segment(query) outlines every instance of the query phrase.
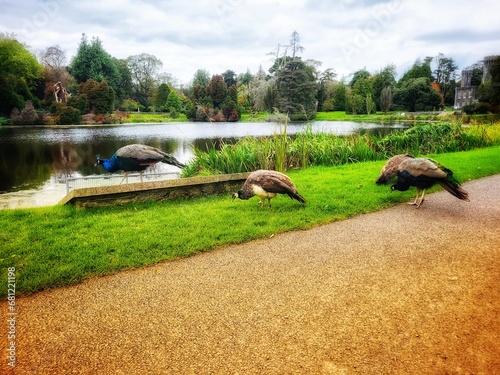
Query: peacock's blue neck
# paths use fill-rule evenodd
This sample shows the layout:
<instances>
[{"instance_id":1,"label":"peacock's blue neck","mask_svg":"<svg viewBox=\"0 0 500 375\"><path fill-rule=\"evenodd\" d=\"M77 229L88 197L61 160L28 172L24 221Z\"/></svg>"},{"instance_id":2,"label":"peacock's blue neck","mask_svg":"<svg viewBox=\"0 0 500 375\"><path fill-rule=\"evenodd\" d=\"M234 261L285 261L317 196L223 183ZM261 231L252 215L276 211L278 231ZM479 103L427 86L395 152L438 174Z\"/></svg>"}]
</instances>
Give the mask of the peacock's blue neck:
<instances>
[{"instance_id":1,"label":"peacock's blue neck","mask_svg":"<svg viewBox=\"0 0 500 375\"><path fill-rule=\"evenodd\" d=\"M110 159L103 159L101 160L101 164L105 170L111 173L115 172L121 169L118 164L117 160L115 156L114 156Z\"/></svg>"}]
</instances>

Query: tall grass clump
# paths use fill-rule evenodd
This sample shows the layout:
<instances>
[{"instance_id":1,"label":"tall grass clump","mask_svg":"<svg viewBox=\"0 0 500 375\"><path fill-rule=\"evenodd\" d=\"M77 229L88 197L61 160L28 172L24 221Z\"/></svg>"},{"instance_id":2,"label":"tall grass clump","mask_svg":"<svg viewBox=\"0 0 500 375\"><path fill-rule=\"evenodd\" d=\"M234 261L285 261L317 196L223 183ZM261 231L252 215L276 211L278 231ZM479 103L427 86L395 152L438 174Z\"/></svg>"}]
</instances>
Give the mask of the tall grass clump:
<instances>
[{"instance_id":1,"label":"tall grass clump","mask_svg":"<svg viewBox=\"0 0 500 375\"><path fill-rule=\"evenodd\" d=\"M462 151L491 146L495 143L487 134L484 126L475 127L470 130L463 127L459 124L454 125L447 123L438 125L434 124L415 126L405 131L400 131L392 133L380 139L375 140L376 151L386 157L400 153L410 153L414 155L423 155L433 153L438 153Z\"/></svg>"}]
</instances>

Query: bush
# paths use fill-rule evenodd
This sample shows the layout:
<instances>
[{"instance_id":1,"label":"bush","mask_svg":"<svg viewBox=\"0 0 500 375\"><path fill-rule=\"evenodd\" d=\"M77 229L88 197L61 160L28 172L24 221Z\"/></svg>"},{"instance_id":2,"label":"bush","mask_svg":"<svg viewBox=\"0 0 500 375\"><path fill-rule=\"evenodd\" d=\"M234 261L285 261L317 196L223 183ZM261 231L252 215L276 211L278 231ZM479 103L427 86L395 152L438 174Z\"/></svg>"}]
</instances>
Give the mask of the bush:
<instances>
[{"instance_id":1,"label":"bush","mask_svg":"<svg viewBox=\"0 0 500 375\"><path fill-rule=\"evenodd\" d=\"M81 124L81 114L79 110L72 107L66 106L65 106L60 110L59 115L59 125L74 125Z\"/></svg>"},{"instance_id":2,"label":"bush","mask_svg":"<svg viewBox=\"0 0 500 375\"><path fill-rule=\"evenodd\" d=\"M21 111L16 108L13 109L11 115L11 120L13 124L18 125L37 125L42 124L42 120L36 111L34 107L32 102L28 100L25 105L25 108Z\"/></svg>"},{"instance_id":3,"label":"bush","mask_svg":"<svg viewBox=\"0 0 500 375\"><path fill-rule=\"evenodd\" d=\"M467 105L463 107L463 111L467 114L471 115L472 114L481 114L496 113L500 113L500 108L490 103L485 102L482 102L478 103L474 103Z\"/></svg>"},{"instance_id":4,"label":"bush","mask_svg":"<svg viewBox=\"0 0 500 375\"><path fill-rule=\"evenodd\" d=\"M169 113L170 113L170 117L173 119L175 119L179 117L179 113L178 112L175 108L171 107Z\"/></svg>"},{"instance_id":5,"label":"bush","mask_svg":"<svg viewBox=\"0 0 500 375\"><path fill-rule=\"evenodd\" d=\"M3 117L0 116L0 126L3 125L10 125L12 122L9 118Z\"/></svg>"}]
</instances>

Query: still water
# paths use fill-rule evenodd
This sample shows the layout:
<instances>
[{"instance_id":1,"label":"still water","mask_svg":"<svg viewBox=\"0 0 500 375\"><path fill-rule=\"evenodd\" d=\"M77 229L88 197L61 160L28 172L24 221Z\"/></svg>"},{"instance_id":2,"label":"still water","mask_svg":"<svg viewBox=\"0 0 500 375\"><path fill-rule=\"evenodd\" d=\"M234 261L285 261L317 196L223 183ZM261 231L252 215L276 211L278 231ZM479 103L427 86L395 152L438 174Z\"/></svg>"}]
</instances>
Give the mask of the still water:
<instances>
[{"instance_id":1,"label":"still water","mask_svg":"<svg viewBox=\"0 0 500 375\"><path fill-rule=\"evenodd\" d=\"M241 138L250 136L257 137L270 136L281 133L283 125L272 123L166 123L162 124L134 124L106 126L36 127L0 127L0 195L28 190L46 189L47 185L64 182L67 176L75 177L96 175L107 173L100 167L93 167L98 153L103 158L109 157L119 148L130 143L143 143L159 148L174 155L180 162L187 163L192 158L194 148L204 149L213 144L218 145L222 142L231 143ZM386 125L366 123L317 121L309 125L312 131L345 135L356 133L377 133L386 134L397 129L402 129L402 125ZM287 134L293 135L306 129L307 123L293 123L287 125ZM159 172L168 172L179 171L175 167L159 163L155 170Z\"/></svg>"}]
</instances>

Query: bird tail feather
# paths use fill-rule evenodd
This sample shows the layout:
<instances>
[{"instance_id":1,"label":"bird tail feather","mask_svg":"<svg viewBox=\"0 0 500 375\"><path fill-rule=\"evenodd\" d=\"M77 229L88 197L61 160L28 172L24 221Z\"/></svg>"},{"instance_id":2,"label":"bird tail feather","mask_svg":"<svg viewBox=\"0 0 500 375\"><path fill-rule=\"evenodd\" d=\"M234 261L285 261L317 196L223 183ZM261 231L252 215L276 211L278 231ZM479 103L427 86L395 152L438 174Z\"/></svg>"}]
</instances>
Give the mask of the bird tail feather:
<instances>
[{"instance_id":1,"label":"bird tail feather","mask_svg":"<svg viewBox=\"0 0 500 375\"><path fill-rule=\"evenodd\" d=\"M379 185L384 184L388 182L389 178L387 178L387 176L383 174L382 174L377 178L376 183L377 184Z\"/></svg>"},{"instance_id":2,"label":"bird tail feather","mask_svg":"<svg viewBox=\"0 0 500 375\"><path fill-rule=\"evenodd\" d=\"M292 200L293 199L294 199L302 203L306 203L306 199L301 196L297 191L296 193L292 193L288 194Z\"/></svg>"},{"instance_id":3,"label":"bird tail feather","mask_svg":"<svg viewBox=\"0 0 500 375\"><path fill-rule=\"evenodd\" d=\"M440 182L441 186L447 191L459 199L467 201L469 201L468 192L461 188L459 183L454 179L453 178L449 178Z\"/></svg>"}]
</instances>

